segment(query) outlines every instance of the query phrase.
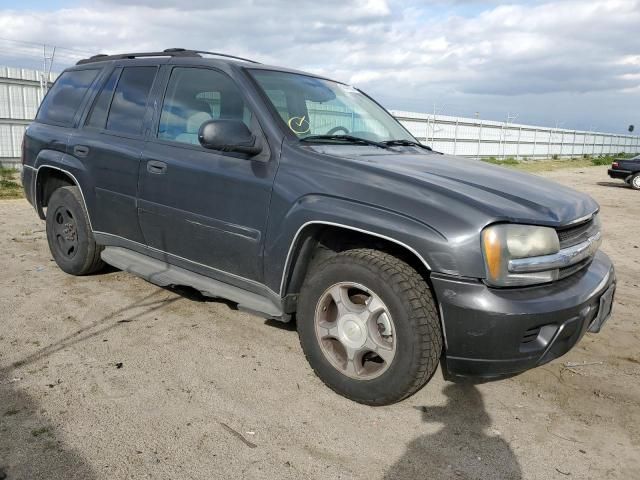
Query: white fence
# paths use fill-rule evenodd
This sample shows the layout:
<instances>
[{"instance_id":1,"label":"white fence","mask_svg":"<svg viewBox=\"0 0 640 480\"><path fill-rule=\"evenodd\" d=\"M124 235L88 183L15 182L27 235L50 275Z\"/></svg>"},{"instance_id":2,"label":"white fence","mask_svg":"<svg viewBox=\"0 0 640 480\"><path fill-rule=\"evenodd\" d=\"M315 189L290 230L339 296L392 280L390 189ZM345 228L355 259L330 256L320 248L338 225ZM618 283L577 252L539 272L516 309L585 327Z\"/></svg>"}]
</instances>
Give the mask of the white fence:
<instances>
[{"instance_id":1,"label":"white fence","mask_svg":"<svg viewBox=\"0 0 640 480\"><path fill-rule=\"evenodd\" d=\"M483 120L479 119L426 114L391 110L392 114L415 136L423 143L428 145L440 152L470 157L523 158L532 158L570 157L586 155L597 156L611 154L640 153L640 137L636 136L535 126Z\"/></svg>"},{"instance_id":2,"label":"white fence","mask_svg":"<svg viewBox=\"0 0 640 480\"><path fill-rule=\"evenodd\" d=\"M44 88L42 75L39 71L17 68L0 66L0 164L13 165L18 162L23 134L26 127L34 118L38 107L43 97ZM51 74L49 79L50 83L55 79L55 75Z\"/></svg>"},{"instance_id":3,"label":"white fence","mask_svg":"<svg viewBox=\"0 0 640 480\"><path fill-rule=\"evenodd\" d=\"M477 119L391 110L392 114L415 136L422 142L441 152L469 157L530 158L568 157L586 155L600 155L626 153L640 153L640 137L599 132L592 132L506 123ZM17 165L19 161L22 136L27 125L33 120L44 91L42 75L39 71L7 67L0 67L0 164ZM56 75L51 73L49 81L53 81ZM318 116L327 112L317 111Z\"/></svg>"}]
</instances>

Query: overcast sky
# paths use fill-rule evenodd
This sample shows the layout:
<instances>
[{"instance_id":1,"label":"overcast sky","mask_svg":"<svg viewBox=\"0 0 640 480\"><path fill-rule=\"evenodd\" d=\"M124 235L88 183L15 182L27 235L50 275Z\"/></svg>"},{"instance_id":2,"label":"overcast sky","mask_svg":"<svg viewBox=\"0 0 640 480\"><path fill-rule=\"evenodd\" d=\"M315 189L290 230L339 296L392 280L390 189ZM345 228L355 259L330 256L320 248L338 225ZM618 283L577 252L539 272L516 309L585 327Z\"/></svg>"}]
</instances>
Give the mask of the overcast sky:
<instances>
[{"instance_id":1,"label":"overcast sky","mask_svg":"<svg viewBox=\"0 0 640 480\"><path fill-rule=\"evenodd\" d=\"M311 71L347 82L366 90L390 109L432 112L435 105L438 114L473 116L478 111L481 118L505 120L508 113L517 115L516 122L584 129L595 128L601 131L624 132L629 124L640 126L640 0L561 0L557 1L415 0L92 0L83 2L67 0L0 0L0 63L40 64L40 47L10 40L52 44L82 51L58 50L58 69L71 62L74 54L151 50L180 47L219 51L253 58L263 62Z\"/></svg>"}]
</instances>

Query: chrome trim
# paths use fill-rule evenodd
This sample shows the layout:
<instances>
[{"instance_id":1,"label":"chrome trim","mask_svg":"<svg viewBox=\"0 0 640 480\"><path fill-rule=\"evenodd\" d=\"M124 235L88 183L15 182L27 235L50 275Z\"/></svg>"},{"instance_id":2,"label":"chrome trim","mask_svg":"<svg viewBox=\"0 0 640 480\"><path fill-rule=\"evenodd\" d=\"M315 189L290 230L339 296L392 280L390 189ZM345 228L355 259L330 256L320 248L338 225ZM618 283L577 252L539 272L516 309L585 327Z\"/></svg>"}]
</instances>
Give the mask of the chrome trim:
<instances>
[{"instance_id":1,"label":"chrome trim","mask_svg":"<svg viewBox=\"0 0 640 480\"><path fill-rule=\"evenodd\" d=\"M286 277L290 266L289 264L291 255L299 235L306 226L313 224L321 224L340 227L351 230L371 235L397 244L405 248L416 256L425 266L429 271L433 271L427 262L415 249L400 241L387 236L370 231L347 225L333 222L323 221L309 221L301 225L294 236L289 248L285 262L282 275L280 289L280 297L284 298L284 286ZM440 320L441 328L444 338L445 348L447 348L447 343L446 332L441 303L434 299L438 305L440 313Z\"/></svg>"},{"instance_id":2,"label":"chrome trim","mask_svg":"<svg viewBox=\"0 0 640 480\"><path fill-rule=\"evenodd\" d=\"M76 185L79 189L85 206L85 210L89 221L89 227L92 232L93 230L91 220L84 194L81 186L76 177L69 171L56 166L54 166L47 164L43 164L37 168L27 165L23 165L23 166L31 169L36 170L36 174L34 182L34 187L37 186L37 181L39 173L41 168L49 168L60 171L67 174L72 178ZM37 189L35 189L34 194L34 205L37 210L38 204L39 201L37 193Z\"/></svg>"},{"instance_id":3,"label":"chrome trim","mask_svg":"<svg viewBox=\"0 0 640 480\"><path fill-rule=\"evenodd\" d=\"M555 254L525 258L513 259L508 261L508 271L512 273L525 273L538 272L558 269L572 266L594 255L600 246L602 239L601 231L597 233L581 243L561 250Z\"/></svg>"},{"instance_id":4,"label":"chrome trim","mask_svg":"<svg viewBox=\"0 0 640 480\"><path fill-rule=\"evenodd\" d=\"M448 341L446 333L445 325L444 320L444 315L442 307L442 304L439 302L437 302L440 315L440 320L441 324L444 343L445 350L448 349Z\"/></svg>"},{"instance_id":5,"label":"chrome trim","mask_svg":"<svg viewBox=\"0 0 640 480\"><path fill-rule=\"evenodd\" d=\"M571 226L589 221L590 219L599 213L599 210L596 210L596 211L592 213L576 219L557 228L561 230Z\"/></svg>"},{"instance_id":6,"label":"chrome trim","mask_svg":"<svg viewBox=\"0 0 640 480\"><path fill-rule=\"evenodd\" d=\"M321 224L345 228L351 230L371 235L397 244L404 247L412 253L431 271L431 268L426 260L413 248L402 242L387 236L370 231L334 222L320 221L309 221L300 226L295 235L290 245L285 262L280 285L280 297L284 296L284 285L289 266L290 257L300 232L307 226L313 224ZM72 178L79 189L84 202L90 229L93 233L107 235L120 238L128 241L132 240L111 233L96 231L93 229L90 216L82 189L76 177L70 172L61 168L47 164L43 164L37 168L27 165L23 165L36 171L35 184L37 184L37 180L40 169L44 167L55 169L67 174ZM208 266L143 244L133 241L141 246L155 250L195 264L204 266L239 279L265 287L272 292L277 295L278 293L269 288L266 284ZM37 197L34 202L37 206Z\"/></svg>"},{"instance_id":7,"label":"chrome trim","mask_svg":"<svg viewBox=\"0 0 640 480\"><path fill-rule=\"evenodd\" d=\"M370 231L347 225L333 222L323 221L309 221L300 226L293 238L289 248L285 262L281 280L280 291L280 295L284 297L284 283L290 266L289 264L291 255L297 239L301 231L307 226L313 224L321 224L339 227L371 235L397 244L402 246L418 257L430 272L432 269L423 257L414 249L400 241L387 236Z\"/></svg>"}]
</instances>

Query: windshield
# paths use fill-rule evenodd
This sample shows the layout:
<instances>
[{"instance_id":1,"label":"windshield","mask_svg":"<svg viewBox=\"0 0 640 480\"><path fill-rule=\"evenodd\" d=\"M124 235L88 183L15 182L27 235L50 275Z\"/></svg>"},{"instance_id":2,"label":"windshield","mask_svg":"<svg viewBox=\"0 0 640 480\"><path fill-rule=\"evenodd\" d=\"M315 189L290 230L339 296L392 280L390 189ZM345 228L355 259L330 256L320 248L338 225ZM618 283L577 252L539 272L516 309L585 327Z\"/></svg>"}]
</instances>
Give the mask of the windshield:
<instances>
[{"instance_id":1,"label":"windshield","mask_svg":"<svg viewBox=\"0 0 640 480\"><path fill-rule=\"evenodd\" d=\"M256 70L251 70L252 75L268 97L287 127L300 139L311 138L320 135L350 136L378 142L393 140L406 140L415 142L414 138L386 111L366 96L353 87L335 82L304 75L285 72Z\"/></svg>"}]
</instances>

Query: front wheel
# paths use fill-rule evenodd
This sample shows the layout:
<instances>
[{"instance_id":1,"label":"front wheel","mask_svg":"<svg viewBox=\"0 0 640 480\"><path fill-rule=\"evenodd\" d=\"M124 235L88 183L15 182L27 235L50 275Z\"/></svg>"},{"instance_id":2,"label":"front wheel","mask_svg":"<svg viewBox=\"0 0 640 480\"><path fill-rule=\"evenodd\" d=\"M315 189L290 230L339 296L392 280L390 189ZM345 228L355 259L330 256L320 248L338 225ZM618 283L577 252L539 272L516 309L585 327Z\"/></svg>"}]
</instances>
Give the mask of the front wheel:
<instances>
[{"instance_id":1,"label":"front wheel","mask_svg":"<svg viewBox=\"0 0 640 480\"><path fill-rule=\"evenodd\" d=\"M303 285L298 304L298 331L302 347L311 366L322 381L336 392L356 402L371 405L388 405L399 401L413 394L425 385L436 370L442 347L442 334L436 307L428 285L414 269L400 259L380 251L367 249L357 249L339 253L322 264L310 274Z\"/></svg>"}]
</instances>

